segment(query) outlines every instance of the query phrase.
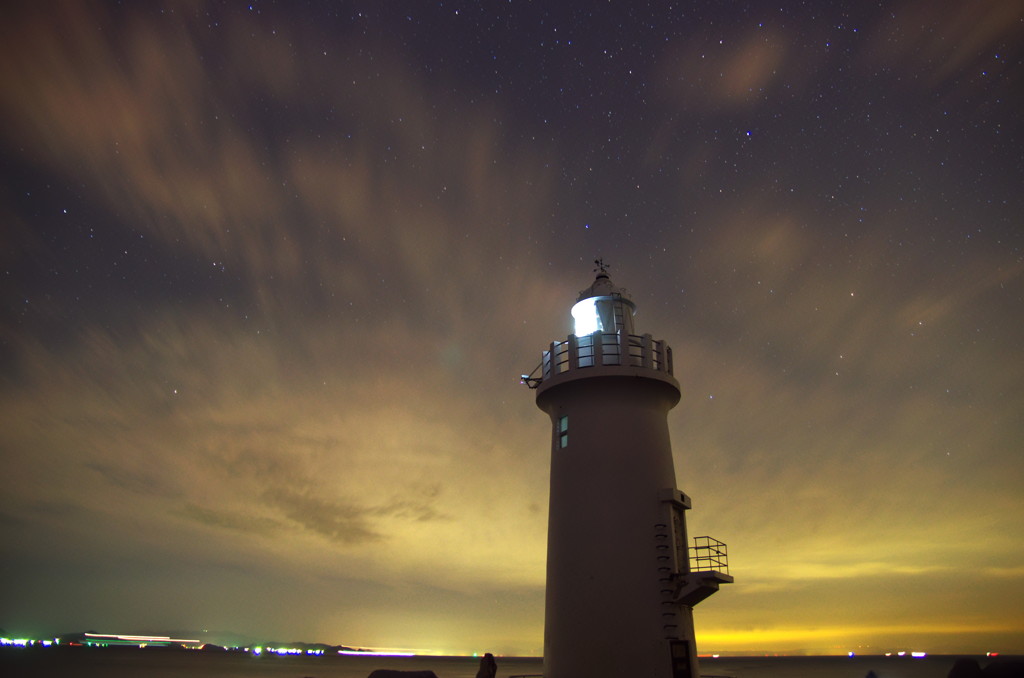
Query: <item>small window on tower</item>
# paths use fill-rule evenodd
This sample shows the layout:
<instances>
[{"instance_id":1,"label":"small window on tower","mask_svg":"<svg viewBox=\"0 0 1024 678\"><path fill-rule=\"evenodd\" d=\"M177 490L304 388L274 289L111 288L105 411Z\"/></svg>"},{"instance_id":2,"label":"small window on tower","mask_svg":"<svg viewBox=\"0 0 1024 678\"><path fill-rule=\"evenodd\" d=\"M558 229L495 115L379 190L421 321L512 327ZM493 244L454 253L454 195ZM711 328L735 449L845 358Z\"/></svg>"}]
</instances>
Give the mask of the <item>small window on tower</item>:
<instances>
[{"instance_id":1,"label":"small window on tower","mask_svg":"<svg viewBox=\"0 0 1024 678\"><path fill-rule=\"evenodd\" d=\"M559 448L566 448L568 444L568 415L559 416L558 423L558 428Z\"/></svg>"}]
</instances>

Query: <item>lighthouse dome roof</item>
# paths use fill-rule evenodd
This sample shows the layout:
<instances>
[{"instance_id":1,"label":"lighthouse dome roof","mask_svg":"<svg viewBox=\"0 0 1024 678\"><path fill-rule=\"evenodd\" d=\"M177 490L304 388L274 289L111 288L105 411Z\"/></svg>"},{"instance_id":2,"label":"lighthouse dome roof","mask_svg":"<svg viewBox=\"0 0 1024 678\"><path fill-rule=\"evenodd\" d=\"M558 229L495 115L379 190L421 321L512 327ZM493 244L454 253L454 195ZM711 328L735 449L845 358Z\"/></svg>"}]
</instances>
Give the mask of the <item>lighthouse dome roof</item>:
<instances>
[{"instance_id":1,"label":"lighthouse dome roof","mask_svg":"<svg viewBox=\"0 0 1024 678\"><path fill-rule=\"evenodd\" d=\"M605 270L600 270L591 286L580 292L576 302L593 297L604 297L613 296L628 299L630 298L624 289L616 287Z\"/></svg>"}]
</instances>

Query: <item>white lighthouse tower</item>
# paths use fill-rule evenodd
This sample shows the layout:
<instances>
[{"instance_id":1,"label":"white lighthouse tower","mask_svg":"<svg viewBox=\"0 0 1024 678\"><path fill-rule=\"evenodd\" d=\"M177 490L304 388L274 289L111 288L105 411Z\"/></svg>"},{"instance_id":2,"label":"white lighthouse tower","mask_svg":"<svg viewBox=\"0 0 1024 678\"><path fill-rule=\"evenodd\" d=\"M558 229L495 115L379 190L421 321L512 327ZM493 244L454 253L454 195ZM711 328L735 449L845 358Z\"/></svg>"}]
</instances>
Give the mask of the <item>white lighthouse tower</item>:
<instances>
[{"instance_id":1,"label":"white lighthouse tower","mask_svg":"<svg viewBox=\"0 0 1024 678\"><path fill-rule=\"evenodd\" d=\"M671 348L664 342L634 332L635 304L610 279L603 261L598 260L597 277L573 305L574 333L548 347L538 368L523 381L536 390L536 404L551 417L552 431L544 660L545 678L699 678L691 607L731 581L723 543L701 536L690 545L684 517L692 502L677 487L666 414L680 401L679 385L673 374Z\"/></svg>"}]
</instances>

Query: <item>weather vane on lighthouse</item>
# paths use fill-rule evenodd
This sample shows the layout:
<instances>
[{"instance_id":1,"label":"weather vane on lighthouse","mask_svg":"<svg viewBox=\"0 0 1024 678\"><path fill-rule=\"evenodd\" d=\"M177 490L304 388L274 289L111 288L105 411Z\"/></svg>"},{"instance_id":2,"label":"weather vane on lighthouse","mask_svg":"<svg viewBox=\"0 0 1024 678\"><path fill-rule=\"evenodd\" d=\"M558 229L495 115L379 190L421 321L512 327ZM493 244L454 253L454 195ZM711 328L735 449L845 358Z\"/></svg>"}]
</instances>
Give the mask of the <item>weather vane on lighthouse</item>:
<instances>
[{"instance_id":1,"label":"weather vane on lighthouse","mask_svg":"<svg viewBox=\"0 0 1024 678\"><path fill-rule=\"evenodd\" d=\"M696 537L690 545L684 513L691 507L691 499L677 488L667 417L680 398L679 382L674 378L671 347L648 334L637 335L632 324L636 304L610 280L603 258L597 258L594 283L581 292L571 310L575 331L564 341L551 342L534 372L521 378L536 394L536 405L548 414L552 423L544 662L544 678L699 678L692 607L718 590L720 583L731 583L725 545L709 537Z\"/></svg>"}]
</instances>

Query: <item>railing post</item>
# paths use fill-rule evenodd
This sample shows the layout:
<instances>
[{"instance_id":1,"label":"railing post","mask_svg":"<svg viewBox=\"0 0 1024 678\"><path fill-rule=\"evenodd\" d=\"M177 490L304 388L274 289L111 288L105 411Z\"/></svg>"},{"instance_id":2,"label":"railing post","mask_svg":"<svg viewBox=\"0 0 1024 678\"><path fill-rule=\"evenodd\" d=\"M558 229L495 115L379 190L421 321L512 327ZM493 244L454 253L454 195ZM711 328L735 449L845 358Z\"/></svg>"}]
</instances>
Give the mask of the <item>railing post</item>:
<instances>
[{"instance_id":1,"label":"railing post","mask_svg":"<svg viewBox=\"0 0 1024 678\"><path fill-rule=\"evenodd\" d=\"M621 358L619 354L619 336L616 331L615 333L606 333L602 335L602 351L606 358L603 364L614 365L622 365ZM603 348L607 345L607 349Z\"/></svg>"},{"instance_id":2,"label":"railing post","mask_svg":"<svg viewBox=\"0 0 1024 678\"><path fill-rule=\"evenodd\" d=\"M579 353L578 340L576 335L569 335L567 339L567 370L575 369L579 367Z\"/></svg>"},{"instance_id":3,"label":"railing post","mask_svg":"<svg viewBox=\"0 0 1024 678\"><path fill-rule=\"evenodd\" d=\"M653 369L652 342L652 334L644 334L642 340L642 366L649 369Z\"/></svg>"}]
</instances>

